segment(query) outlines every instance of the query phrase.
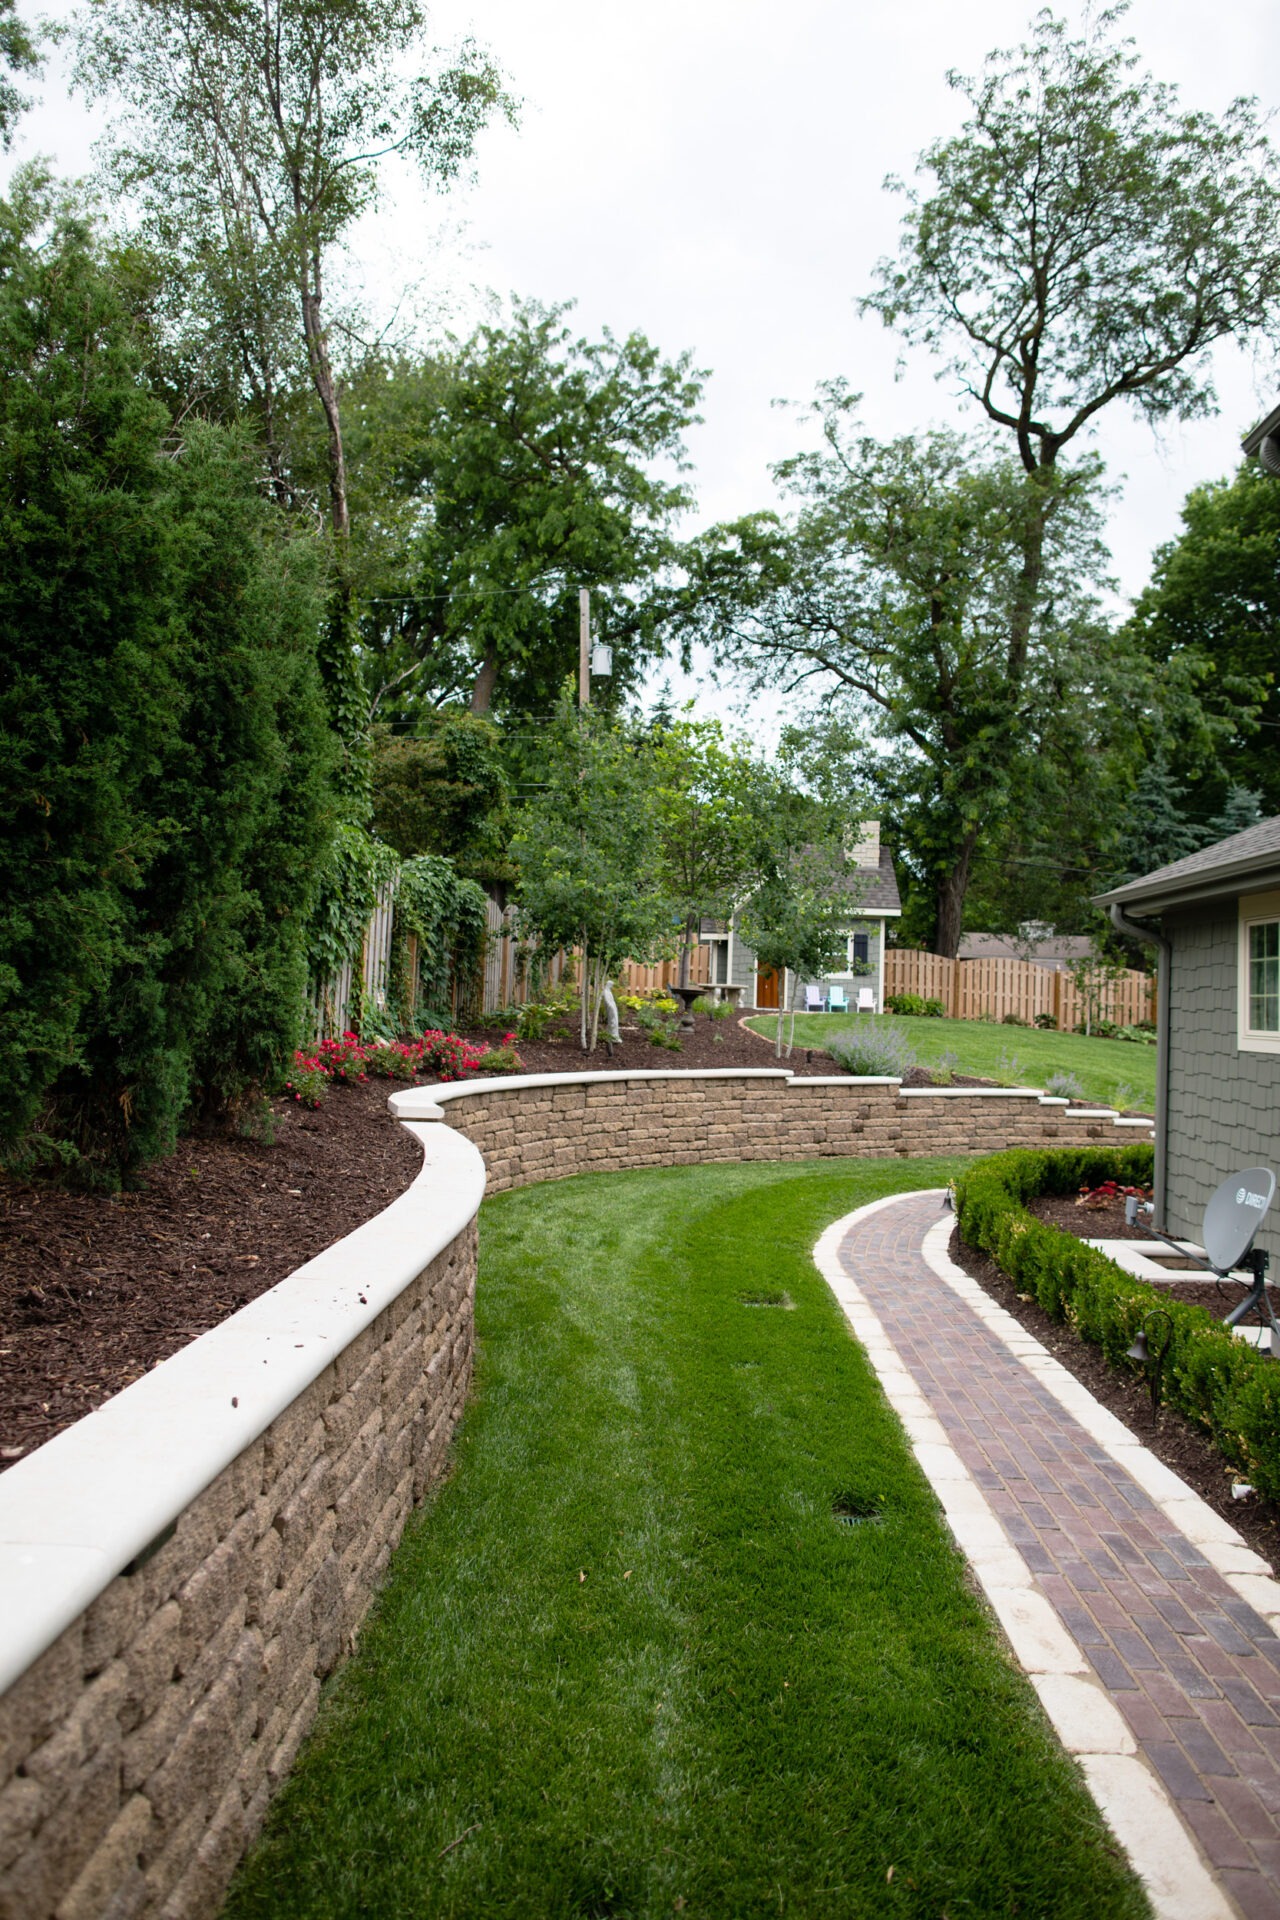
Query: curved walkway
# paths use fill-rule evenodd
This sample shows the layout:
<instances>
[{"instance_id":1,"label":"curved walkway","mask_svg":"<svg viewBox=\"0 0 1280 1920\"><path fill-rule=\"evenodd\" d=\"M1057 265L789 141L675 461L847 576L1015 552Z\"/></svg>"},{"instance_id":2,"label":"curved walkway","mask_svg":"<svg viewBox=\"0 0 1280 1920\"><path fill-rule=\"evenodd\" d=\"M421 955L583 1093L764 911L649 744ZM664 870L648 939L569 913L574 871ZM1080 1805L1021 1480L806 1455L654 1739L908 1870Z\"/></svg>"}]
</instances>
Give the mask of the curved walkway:
<instances>
[{"instance_id":1,"label":"curved walkway","mask_svg":"<svg viewBox=\"0 0 1280 1920\"><path fill-rule=\"evenodd\" d=\"M1262 1559L945 1255L953 1220L938 1191L880 1201L834 1224L817 1244L815 1260L841 1302L940 1499L950 1527L1066 1746L1077 1755L1096 1799L1141 1874L1160 1920L1280 1920L1280 1590Z\"/></svg>"}]
</instances>

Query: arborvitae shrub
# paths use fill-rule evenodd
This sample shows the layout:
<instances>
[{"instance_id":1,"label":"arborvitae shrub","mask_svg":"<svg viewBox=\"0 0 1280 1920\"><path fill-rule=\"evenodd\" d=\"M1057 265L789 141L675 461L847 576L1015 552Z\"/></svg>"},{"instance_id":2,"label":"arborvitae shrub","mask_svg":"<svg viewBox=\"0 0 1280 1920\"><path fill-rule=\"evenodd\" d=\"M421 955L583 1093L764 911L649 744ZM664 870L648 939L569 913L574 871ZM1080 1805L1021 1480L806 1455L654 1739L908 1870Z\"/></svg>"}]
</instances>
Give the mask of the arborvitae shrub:
<instances>
[{"instance_id":1,"label":"arborvitae shrub","mask_svg":"<svg viewBox=\"0 0 1280 1920\"><path fill-rule=\"evenodd\" d=\"M302 999L303 927L329 819L333 743L318 691L315 651L319 602L311 544L291 538L260 492L250 450L234 436L207 426L177 436L143 380L135 317L86 226L30 171L0 215L0 644L7 669L0 692L0 824L7 850L0 872L0 1146L9 1162L46 1153L77 1162L81 1177L109 1184L170 1145L191 1102L218 1113L293 1051Z\"/></svg>"}]
</instances>

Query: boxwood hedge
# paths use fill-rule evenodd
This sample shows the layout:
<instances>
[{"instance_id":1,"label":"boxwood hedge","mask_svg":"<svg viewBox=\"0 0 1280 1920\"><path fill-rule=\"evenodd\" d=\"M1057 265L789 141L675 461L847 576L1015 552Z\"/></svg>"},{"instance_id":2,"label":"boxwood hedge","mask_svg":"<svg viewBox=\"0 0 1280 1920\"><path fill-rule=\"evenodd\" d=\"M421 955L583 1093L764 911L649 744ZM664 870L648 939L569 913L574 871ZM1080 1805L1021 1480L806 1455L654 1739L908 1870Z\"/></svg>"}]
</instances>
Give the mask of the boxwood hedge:
<instances>
[{"instance_id":1,"label":"boxwood hedge","mask_svg":"<svg viewBox=\"0 0 1280 1920\"><path fill-rule=\"evenodd\" d=\"M1150 1181L1153 1155L1149 1144L1117 1149L1104 1147L1050 1152L1019 1150L996 1155L977 1163L956 1182L956 1208L962 1239L990 1255L1023 1292L1099 1346L1113 1364L1133 1365L1124 1358L1145 1313L1158 1304L1171 1315L1172 1335L1163 1375L1165 1399L1210 1433L1221 1454L1264 1495L1280 1499L1280 1363L1230 1334L1202 1308L1184 1303L1132 1276L1092 1247L1031 1215L1024 1202L1037 1195L1071 1193L1110 1178L1126 1184Z\"/></svg>"}]
</instances>

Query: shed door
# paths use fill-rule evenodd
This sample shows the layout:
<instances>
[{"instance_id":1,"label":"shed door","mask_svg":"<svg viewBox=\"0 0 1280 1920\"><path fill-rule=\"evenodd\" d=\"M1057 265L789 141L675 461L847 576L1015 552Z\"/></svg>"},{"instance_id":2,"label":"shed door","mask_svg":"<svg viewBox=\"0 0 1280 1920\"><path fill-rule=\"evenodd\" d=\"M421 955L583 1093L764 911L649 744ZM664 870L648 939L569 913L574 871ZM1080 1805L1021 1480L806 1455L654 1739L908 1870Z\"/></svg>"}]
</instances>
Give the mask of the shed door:
<instances>
[{"instance_id":1,"label":"shed door","mask_svg":"<svg viewBox=\"0 0 1280 1920\"><path fill-rule=\"evenodd\" d=\"M756 990L756 1003L758 1007L777 1009L779 1005L779 985L778 974L775 969L757 969Z\"/></svg>"}]
</instances>

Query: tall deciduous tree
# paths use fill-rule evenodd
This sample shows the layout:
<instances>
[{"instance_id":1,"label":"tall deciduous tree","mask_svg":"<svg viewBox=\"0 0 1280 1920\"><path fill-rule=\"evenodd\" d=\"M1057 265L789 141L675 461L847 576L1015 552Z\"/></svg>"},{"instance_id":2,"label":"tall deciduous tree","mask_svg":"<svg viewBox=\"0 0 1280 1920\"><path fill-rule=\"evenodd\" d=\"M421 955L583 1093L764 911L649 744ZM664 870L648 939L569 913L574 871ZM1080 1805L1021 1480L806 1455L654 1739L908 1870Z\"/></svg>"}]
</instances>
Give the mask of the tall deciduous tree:
<instances>
[{"instance_id":1,"label":"tall deciduous tree","mask_svg":"<svg viewBox=\"0 0 1280 1920\"><path fill-rule=\"evenodd\" d=\"M654 803L662 884L681 920L680 985L688 985L691 957L703 917L727 921L744 896L759 882L770 861L777 783L763 766L739 745L726 742L719 722L679 719L657 732L654 743Z\"/></svg>"},{"instance_id":2,"label":"tall deciduous tree","mask_svg":"<svg viewBox=\"0 0 1280 1920\"><path fill-rule=\"evenodd\" d=\"M566 697L547 735L542 791L518 813L511 845L520 869L518 907L521 926L550 949L578 948L582 979L581 1042L584 1053L596 1046L600 1001L605 983L625 957L644 961L667 944L671 925L671 906L660 886L652 801L654 778L653 755L646 742L600 712L576 712Z\"/></svg>"},{"instance_id":3,"label":"tall deciduous tree","mask_svg":"<svg viewBox=\"0 0 1280 1920\"><path fill-rule=\"evenodd\" d=\"M1127 655L1098 646L1099 625L1089 592L1103 561L1088 472L1054 473L1033 494L1018 469L943 432L883 444L856 432L855 397L833 382L819 394L824 449L781 464L776 475L801 504L790 523L765 515L705 535L695 549L690 596L696 616L723 661L746 671L757 685L809 691L858 729L868 747L860 771L891 803L902 848L932 894L935 950L955 955L974 850L1011 804L1020 768L1089 705L1105 675L1116 681ZM1016 623L1028 517L1042 523L1041 587L1029 630Z\"/></svg>"},{"instance_id":4,"label":"tall deciduous tree","mask_svg":"<svg viewBox=\"0 0 1280 1920\"><path fill-rule=\"evenodd\" d=\"M1206 352L1216 341L1273 327L1280 304L1280 171L1255 102L1236 99L1221 117L1180 110L1175 90L1140 72L1132 43L1114 39L1123 7L1100 14L1079 40L1048 10L1038 14L1029 44L990 56L981 78L948 77L972 109L962 131L925 149L917 170L931 179L920 192L892 182L908 200L899 256L881 265L878 290L863 304L906 335L944 355L963 389L1010 442L1030 483L1022 524L1017 588L1007 612L1011 659L1027 653L1043 591L1049 529L1061 458L1107 407L1128 404L1152 422L1201 416L1216 406Z\"/></svg>"},{"instance_id":5,"label":"tall deciduous tree","mask_svg":"<svg viewBox=\"0 0 1280 1920\"><path fill-rule=\"evenodd\" d=\"M780 982L790 974L790 1029L786 1050L789 1056L794 1044L796 1001L805 982L820 980L840 963L846 952L848 931L864 886L850 870L842 845L820 841L801 847L780 849L771 871L746 904L741 919L742 938L755 953L758 966L776 971ZM775 1026L775 1054L782 1057L785 1007L780 1007Z\"/></svg>"},{"instance_id":6,"label":"tall deciduous tree","mask_svg":"<svg viewBox=\"0 0 1280 1920\"><path fill-rule=\"evenodd\" d=\"M1232 479L1196 488L1182 509L1183 532L1156 553L1150 583L1137 600L1130 626L1136 640L1156 661L1200 663L1203 669L1202 698L1205 708L1222 719L1224 737L1207 742L1181 736L1176 743L1180 770L1199 798L1216 807L1231 781L1258 791L1268 812L1280 812L1280 481L1245 463Z\"/></svg>"},{"instance_id":7,"label":"tall deciduous tree","mask_svg":"<svg viewBox=\"0 0 1280 1920\"><path fill-rule=\"evenodd\" d=\"M234 367L218 376L250 393L262 421L279 489L287 488L279 418L291 357L302 359L325 424L329 519L335 542L337 583L326 662L334 718L352 746L364 730L363 698L354 672L349 493L338 378L331 349L326 296L333 255L358 218L377 203L384 161L403 155L433 184L449 183L470 160L477 134L496 110L512 110L492 62L469 41L450 58L432 60L424 48L426 12L419 0L266 0L252 8L231 0L93 0L79 17L79 82L91 97L121 98L126 109L112 136L110 174L125 203L138 207L146 234L200 287L216 338L234 344ZM292 337L285 327L286 302L293 307Z\"/></svg>"},{"instance_id":8,"label":"tall deciduous tree","mask_svg":"<svg viewBox=\"0 0 1280 1920\"><path fill-rule=\"evenodd\" d=\"M427 366L370 366L354 388L363 486L368 489L370 523L382 536L366 560L373 594L363 625L371 695L381 711L406 717L441 701L465 701L473 712L549 713L578 657L578 588L596 590L598 620L613 648L613 698L628 692L662 644L661 605L654 585L673 555L671 524L692 500L682 479L685 431L696 421L702 378L685 354L667 361L644 336L574 338L560 309L517 304L506 326L489 325Z\"/></svg>"},{"instance_id":9,"label":"tall deciduous tree","mask_svg":"<svg viewBox=\"0 0 1280 1920\"><path fill-rule=\"evenodd\" d=\"M0 0L0 91L0 143L7 149L11 142L16 121L29 102L15 83L14 76L38 73L41 63L39 48L41 33L33 30L18 17L15 0Z\"/></svg>"}]
</instances>

